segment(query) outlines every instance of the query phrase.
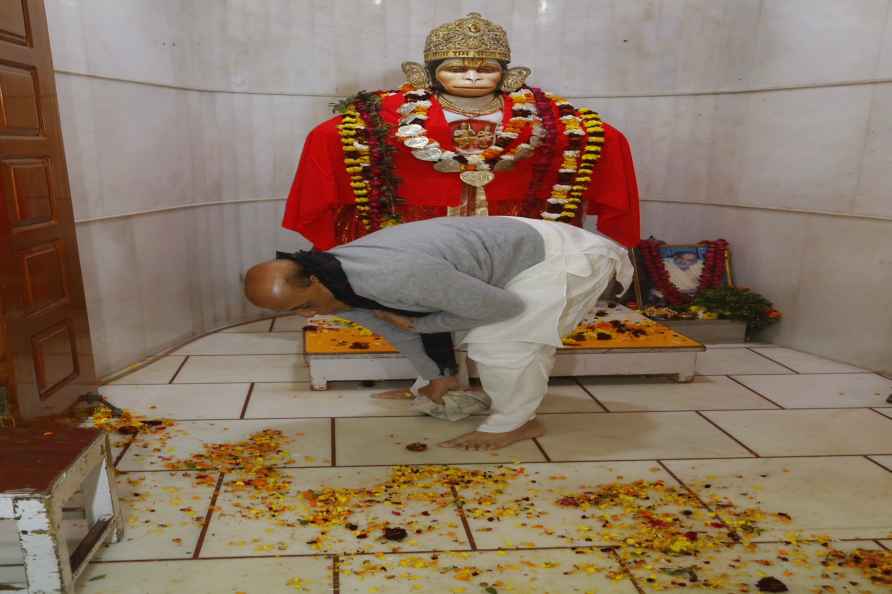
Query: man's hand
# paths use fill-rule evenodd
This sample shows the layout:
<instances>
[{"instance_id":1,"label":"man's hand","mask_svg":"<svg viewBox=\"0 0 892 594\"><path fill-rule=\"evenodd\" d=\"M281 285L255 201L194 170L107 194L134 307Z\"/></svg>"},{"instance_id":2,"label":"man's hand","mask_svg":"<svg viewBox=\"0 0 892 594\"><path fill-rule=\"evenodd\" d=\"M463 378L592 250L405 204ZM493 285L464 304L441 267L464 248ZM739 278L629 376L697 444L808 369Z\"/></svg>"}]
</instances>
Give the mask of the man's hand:
<instances>
[{"instance_id":1,"label":"man's hand","mask_svg":"<svg viewBox=\"0 0 892 594\"><path fill-rule=\"evenodd\" d=\"M391 324L402 330L411 332L414 331L414 320L411 318L403 316L393 313L380 310L374 310L374 316Z\"/></svg>"}]
</instances>

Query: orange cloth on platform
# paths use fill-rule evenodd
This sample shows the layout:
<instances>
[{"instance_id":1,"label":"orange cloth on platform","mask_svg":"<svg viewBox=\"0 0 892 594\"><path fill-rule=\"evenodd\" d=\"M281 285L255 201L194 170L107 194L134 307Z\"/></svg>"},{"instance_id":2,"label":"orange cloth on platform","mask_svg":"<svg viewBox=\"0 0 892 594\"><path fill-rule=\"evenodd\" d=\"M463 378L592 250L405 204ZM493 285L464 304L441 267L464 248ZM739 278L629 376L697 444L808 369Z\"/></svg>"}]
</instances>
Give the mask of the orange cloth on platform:
<instances>
[{"instance_id":1,"label":"orange cloth on platform","mask_svg":"<svg viewBox=\"0 0 892 594\"><path fill-rule=\"evenodd\" d=\"M299 232L321 250L351 241L367 232L355 216L354 198L344 163L344 155L337 127L340 115L318 125L307 137L286 206L283 227ZM629 143L619 131L604 123L605 138L601 157L595 165L590 185L585 194L585 213L598 215L598 231L629 247L637 245L640 237L638 191ZM394 159L395 172L400 181L398 194L404 201L399 210L403 222L445 216L447 207L460 204L462 183L457 173L441 173L434 170L431 162L418 160L400 144ZM490 214L539 218L556 177L566 137L561 133L546 178L533 202L527 201L535 157L518 161L511 171L496 172L495 179L485 187ZM428 113L427 136L449 150L454 150L450 129L438 101L434 100ZM402 93L395 93L382 98L381 118L395 129L400 117L397 110L404 101ZM505 124L511 118L512 104L509 95L503 95Z\"/></svg>"}]
</instances>

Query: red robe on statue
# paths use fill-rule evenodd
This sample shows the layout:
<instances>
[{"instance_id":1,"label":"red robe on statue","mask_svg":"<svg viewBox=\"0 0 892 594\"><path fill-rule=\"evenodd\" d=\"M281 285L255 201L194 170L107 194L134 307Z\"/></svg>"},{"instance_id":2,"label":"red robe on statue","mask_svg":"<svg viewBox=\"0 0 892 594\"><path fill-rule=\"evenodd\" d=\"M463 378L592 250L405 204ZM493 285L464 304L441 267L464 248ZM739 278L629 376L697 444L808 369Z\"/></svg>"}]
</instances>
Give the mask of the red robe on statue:
<instances>
[{"instance_id":1,"label":"red robe on statue","mask_svg":"<svg viewBox=\"0 0 892 594\"><path fill-rule=\"evenodd\" d=\"M367 233L355 215L354 197L344 163L344 154L337 127L340 120L338 116L319 124L307 137L286 206L283 227L300 233L322 251L347 242ZM630 248L638 244L639 238L639 198L630 145L621 132L604 123L605 136L601 158L596 162L584 200L586 214L598 215L597 230ZM447 207L460 205L462 184L457 173L443 173L435 171L432 163L417 159L401 144L394 159L395 171L400 180L398 195L404 200L399 213L404 222L445 216ZM496 172L495 179L485 187L489 214L540 218L560 165L563 146L558 146L539 194L532 203L528 199L535 157L518 161L511 171ZM427 136L449 150L455 150L449 127L439 102L434 99L428 113ZM397 110L404 100L400 92L382 98L381 118L396 129L400 116ZM512 108L510 96L506 94L504 100L505 124L511 116ZM562 133L557 136L562 144L567 140Z\"/></svg>"}]
</instances>

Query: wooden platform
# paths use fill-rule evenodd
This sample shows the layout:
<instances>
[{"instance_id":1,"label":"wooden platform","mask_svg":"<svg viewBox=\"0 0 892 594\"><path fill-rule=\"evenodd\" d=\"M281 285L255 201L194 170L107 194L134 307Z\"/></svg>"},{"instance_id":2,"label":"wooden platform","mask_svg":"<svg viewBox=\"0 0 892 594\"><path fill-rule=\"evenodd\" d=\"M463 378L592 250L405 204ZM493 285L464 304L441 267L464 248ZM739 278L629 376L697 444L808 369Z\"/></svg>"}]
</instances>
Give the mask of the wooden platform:
<instances>
[{"instance_id":1,"label":"wooden platform","mask_svg":"<svg viewBox=\"0 0 892 594\"><path fill-rule=\"evenodd\" d=\"M608 307L604 305L594 310L580 326L564 340L564 347L558 351L553 376L613 375L676 375L679 381L690 381L694 373L697 352L705 350L701 344L622 306ZM313 389L326 390L328 381L414 379L416 374L407 360L387 341L359 325L337 317L321 316L312 319L304 331L304 350ZM471 361L463 370L471 377L477 377ZM461 367L465 362L464 353L461 349L456 353Z\"/></svg>"}]
</instances>

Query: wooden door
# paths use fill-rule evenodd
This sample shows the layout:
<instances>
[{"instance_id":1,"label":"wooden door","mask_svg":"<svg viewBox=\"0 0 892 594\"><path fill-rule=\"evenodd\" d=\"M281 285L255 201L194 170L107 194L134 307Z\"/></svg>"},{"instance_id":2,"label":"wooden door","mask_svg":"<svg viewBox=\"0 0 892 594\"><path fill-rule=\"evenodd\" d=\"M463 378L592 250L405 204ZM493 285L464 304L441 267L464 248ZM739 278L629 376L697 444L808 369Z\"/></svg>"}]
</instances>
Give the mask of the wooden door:
<instances>
[{"instance_id":1,"label":"wooden door","mask_svg":"<svg viewBox=\"0 0 892 594\"><path fill-rule=\"evenodd\" d=\"M0 213L0 391L4 389L11 415L24 419L55 413L69 407L79 395L95 388L95 376L70 192L62 142L48 32L43 0L0 0ZM0 409L5 395L0 392Z\"/></svg>"}]
</instances>

